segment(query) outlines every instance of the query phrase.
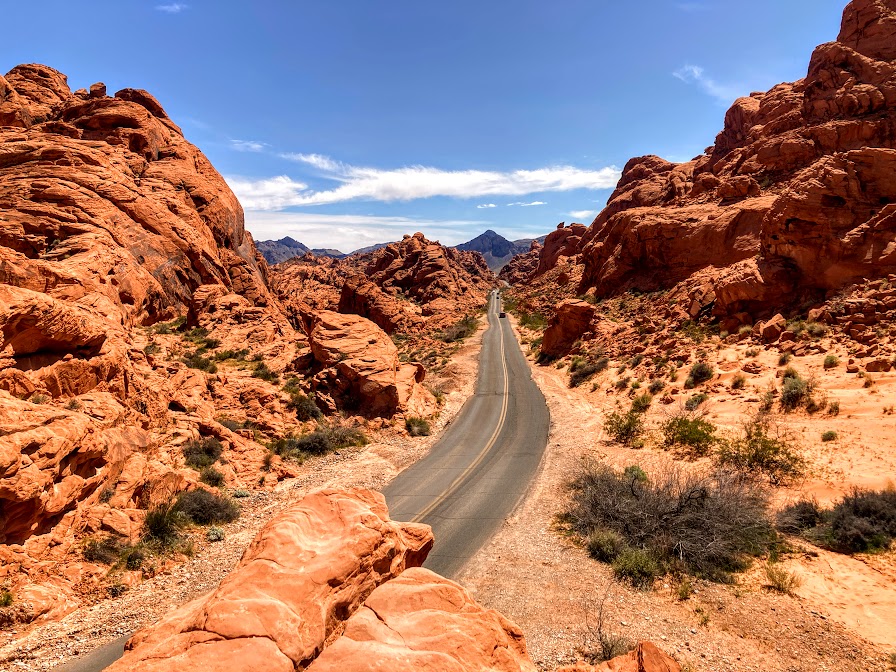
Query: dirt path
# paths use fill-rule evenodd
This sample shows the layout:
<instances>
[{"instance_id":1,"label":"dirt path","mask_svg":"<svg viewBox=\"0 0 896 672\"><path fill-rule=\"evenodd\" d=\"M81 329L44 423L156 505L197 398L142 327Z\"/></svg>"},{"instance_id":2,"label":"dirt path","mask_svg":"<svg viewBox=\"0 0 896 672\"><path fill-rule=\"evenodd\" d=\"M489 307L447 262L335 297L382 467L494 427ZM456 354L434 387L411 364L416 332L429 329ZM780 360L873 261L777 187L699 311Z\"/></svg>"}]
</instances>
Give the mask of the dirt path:
<instances>
[{"instance_id":1,"label":"dirt path","mask_svg":"<svg viewBox=\"0 0 896 672\"><path fill-rule=\"evenodd\" d=\"M441 377L447 379L445 403L429 437L411 438L398 432L386 433L370 445L307 461L302 477L282 482L273 492L254 492L250 498L240 500L242 511L240 519L225 527L226 537L223 542L209 543L200 535L196 535L197 551L188 561L133 588L116 599L109 599L77 610L57 621L0 633L0 670L37 672L51 669L157 620L167 612L214 589L233 568L260 528L285 507L305 496L309 491L323 487L363 487L380 489L400 471L426 454L443 429L456 415L474 389L482 340L486 325L484 319L479 329L453 356Z\"/></svg>"},{"instance_id":2,"label":"dirt path","mask_svg":"<svg viewBox=\"0 0 896 672\"><path fill-rule=\"evenodd\" d=\"M554 518L562 506L565 484L582 458L604 460L620 467L635 463L647 467L655 460L667 459L658 451L635 451L603 444L602 411L616 405L613 395L568 389L566 373L550 367L533 367L533 376L547 398L552 420L547 455L530 497L506 522L501 532L469 564L459 579L484 606L497 609L516 622L526 635L532 657L543 671L577 659L577 649L587 642L586 610L592 622L601 596L606 593L605 630L632 640L649 638L695 670L719 672L801 672L818 671L869 672L886 670L889 651L862 639L810 599L814 588L807 583L807 598L793 598L762 590L758 567L731 587L699 581L692 597L680 602L668 584L652 592L638 591L613 581L609 568L588 558L584 551L554 531Z\"/></svg>"}]
</instances>

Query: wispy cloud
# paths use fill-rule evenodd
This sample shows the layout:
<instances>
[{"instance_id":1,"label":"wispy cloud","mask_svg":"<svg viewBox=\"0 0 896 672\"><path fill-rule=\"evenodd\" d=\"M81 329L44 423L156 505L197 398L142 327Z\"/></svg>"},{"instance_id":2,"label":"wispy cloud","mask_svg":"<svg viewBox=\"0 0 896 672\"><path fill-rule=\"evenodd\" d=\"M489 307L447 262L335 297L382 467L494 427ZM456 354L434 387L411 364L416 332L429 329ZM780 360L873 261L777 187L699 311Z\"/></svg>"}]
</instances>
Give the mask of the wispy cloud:
<instances>
[{"instance_id":1,"label":"wispy cloud","mask_svg":"<svg viewBox=\"0 0 896 672\"><path fill-rule=\"evenodd\" d=\"M267 143L251 140L244 140L230 139L231 148L237 151L250 152L260 152L264 150L268 147Z\"/></svg>"},{"instance_id":2,"label":"wispy cloud","mask_svg":"<svg viewBox=\"0 0 896 672\"><path fill-rule=\"evenodd\" d=\"M156 5L155 8L158 12L159 11L172 14L176 14L181 12L189 8L189 4L177 3L171 3L169 4Z\"/></svg>"},{"instance_id":3,"label":"wispy cloud","mask_svg":"<svg viewBox=\"0 0 896 672\"><path fill-rule=\"evenodd\" d=\"M735 99L745 94L746 87L739 84L720 84L706 74L705 69L700 66L687 64L672 73L674 77L688 84L692 84L697 86L706 93L721 102L728 104L732 103Z\"/></svg>"},{"instance_id":4,"label":"wispy cloud","mask_svg":"<svg viewBox=\"0 0 896 672\"><path fill-rule=\"evenodd\" d=\"M531 207L536 206L547 205L547 203L542 201L534 201L532 202L519 202L507 203L508 207Z\"/></svg>"},{"instance_id":5,"label":"wispy cloud","mask_svg":"<svg viewBox=\"0 0 896 672\"><path fill-rule=\"evenodd\" d=\"M497 195L521 196L525 194L589 189L595 190L613 188L621 173L614 166L591 170L567 166L560 166L505 172L473 170L449 171L427 166L414 166L392 169L352 166L315 154L294 154L287 158L313 166L326 178L340 183L332 189L316 190L285 175L260 179L231 176L226 179L247 210L278 210L290 207L320 205L359 200L384 202L405 201L437 197L472 198ZM543 200L530 203L515 203L521 206L544 205Z\"/></svg>"},{"instance_id":6,"label":"wispy cloud","mask_svg":"<svg viewBox=\"0 0 896 672\"><path fill-rule=\"evenodd\" d=\"M459 244L472 238L491 224L487 221L471 220L443 220L402 217L343 214L329 214L286 212L268 212L248 211L246 215L246 226L257 240L278 239L288 235L311 247L335 248L347 252L370 245L401 239L402 235L422 231L431 239L437 239L445 245Z\"/></svg>"},{"instance_id":7,"label":"wispy cloud","mask_svg":"<svg viewBox=\"0 0 896 672\"><path fill-rule=\"evenodd\" d=\"M597 211L589 210L580 210L568 213L573 219L578 220L592 220L597 215Z\"/></svg>"},{"instance_id":8,"label":"wispy cloud","mask_svg":"<svg viewBox=\"0 0 896 672\"><path fill-rule=\"evenodd\" d=\"M488 203L486 204L482 204L476 205L477 209L487 209L496 208L497 206L496 204L492 203Z\"/></svg>"}]
</instances>

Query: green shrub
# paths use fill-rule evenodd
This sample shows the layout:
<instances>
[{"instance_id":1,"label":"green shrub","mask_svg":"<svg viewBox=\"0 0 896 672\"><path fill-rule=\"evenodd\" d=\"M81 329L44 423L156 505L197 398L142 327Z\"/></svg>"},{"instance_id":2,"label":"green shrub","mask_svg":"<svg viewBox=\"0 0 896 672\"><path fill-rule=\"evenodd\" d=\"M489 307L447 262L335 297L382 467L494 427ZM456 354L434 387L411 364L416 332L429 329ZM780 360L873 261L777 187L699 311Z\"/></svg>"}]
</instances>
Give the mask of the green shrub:
<instances>
[{"instance_id":1,"label":"green shrub","mask_svg":"<svg viewBox=\"0 0 896 672\"><path fill-rule=\"evenodd\" d=\"M245 361L249 354L249 350L245 349L235 350L229 349L227 350L219 351L213 355L214 361L223 361L230 360Z\"/></svg>"},{"instance_id":2,"label":"green shrub","mask_svg":"<svg viewBox=\"0 0 896 672\"><path fill-rule=\"evenodd\" d=\"M14 597L13 593L6 589L2 589L4 590L0 590L0 607L10 607L14 602Z\"/></svg>"},{"instance_id":3,"label":"green shrub","mask_svg":"<svg viewBox=\"0 0 896 672\"><path fill-rule=\"evenodd\" d=\"M263 361L258 361L255 365L251 376L275 384L279 383L279 375L275 372L268 368L267 364Z\"/></svg>"},{"instance_id":4,"label":"green shrub","mask_svg":"<svg viewBox=\"0 0 896 672\"><path fill-rule=\"evenodd\" d=\"M823 366L825 370L836 368L839 364L839 360L836 356L832 354L828 354L824 359Z\"/></svg>"},{"instance_id":5,"label":"green shrub","mask_svg":"<svg viewBox=\"0 0 896 672\"><path fill-rule=\"evenodd\" d=\"M745 388L746 382L746 377L742 374L737 374L733 379L731 385L731 389L736 390L740 390Z\"/></svg>"},{"instance_id":6,"label":"green shrub","mask_svg":"<svg viewBox=\"0 0 896 672\"><path fill-rule=\"evenodd\" d=\"M530 312L519 312L519 324L524 327L534 330L539 330L544 329L547 325L547 321L544 316L536 312L528 313Z\"/></svg>"},{"instance_id":7,"label":"green shrub","mask_svg":"<svg viewBox=\"0 0 896 672\"><path fill-rule=\"evenodd\" d=\"M659 379L655 379L649 384L648 390L651 394L655 395L662 391L665 387L665 383Z\"/></svg>"},{"instance_id":8,"label":"green shrub","mask_svg":"<svg viewBox=\"0 0 896 672\"><path fill-rule=\"evenodd\" d=\"M300 392L296 391L291 393L290 400L287 404L287 408L294 411L298 420L303 421L318 420L324 416L313 398Z\"/></svg>"},{"instance_id":9,"label":"green shrub","mask_svg":"<svg viewBox=\"0 0 896 672\"><path fill-rule=\"evenodd\" d=\"M216 437L206 437L199 440L191 440L184 445L182 450L187 466L197 470L213 465L220 457L224 447Z\"/></svg>"},{"instance_id":10,"label":"green shrub","mask_svg":"<svg viewBox=\"0 0 896 672\"><path fill-rule=\"evenodd\" d=\"M789 368L784 372L783 381L779 403L785 411L792 411L796 409L807 405L811 399L815 386L814 381L802 378L795 370Z\"/></svg>"},{"instance_id":11,"label":"green shrub","mask_svg":"<svg viewBox=\"0 0 896 672\"><path fill-rule=\"evenodd\" d=\"M660 567L656 571L679 571L718 580L726 579L729 573L745 568L750 558L766 552L774 540L774 531L768 516L768 494L766 489L730 471L700 472L682 469L671 463L657 468L649 477L639 468L620 473L603 464L583 464L571 485L571 503L564 516L572 530L588 541L596 531L602 531L595 541L595 552L599 552L607 531L620 535L629 549L637 549ZM630 556L619 562L621 570L639 576L637 568L645 565L642 557Z\"/></svg>"},{"instance_id":12,"label":"green shrub","mask_svg":"<svg viewBox=\"0 0 896 672\"><path fill-rule=\"evenodd\" d=\"M198 350L181 358L181 361L189 367L213 374L217 372L217 366L213 360L202 355Z\"/></svg>"},{"instance_id":13,"label":"green shrub","mask_svg":"<svg viewBox=\"0 0 896 672\"><path fill-rule=\"evenodd\" d=\"M148 344L143 348L143 352L148 355L153 355L158 353L161 351L161 347L157 343L153 341Z\"/></svg>"},{"instance_id":14,"label":"green shrub","mask_svg":"<svg viewBox=\"0 0 896 672\"><path fill-rule=\"evenodd\" d=\"M714 376L714 370L707 362L696 362L691 368L689 372L689 378L693 380L695 384L700 384L709 380Z\"/></svg>"},{"instance_id":15,"label":"green shrub","mask_svg":"<svg viewBox=\"0 0 896 672\"><path fill-rule=\"evenodd\" d=\"M648 393L644 393L637 396L632 400L631 411L635 413L645 413L649 408L654 398Z\"/></svg>"},{"instance_id":16,"label":"green shrub","mask_svg":"<svg viewBox=\"0 0 896 672\"><path fill-rule=\"evenodd\" d=\"M804 473L806 465L804 458L790 445L793 439L782 427L765 414L760 413L744 423L740 435L722 440L717 458L720 465L732 468L746 476L762 475L768 478L772 483L777 484L791 480L800 476Z\"/></svg>"},{"instance_id":17,"label":"green shrub","mask_svg":"<svg viewBox=\"0 0 896 672\"><path fill-rule=\"evenodd\" d=\"M315 456L322 455L351 446L364 446L368 441L366 436L360 429L340 426L330 428L322 426L315 430L298 436L292 436L278 439L272 442L269 446L272 452L282 457L300 459L306 456Z\"/></svg>"},{"instance_id":18,"label":"green shrub","mask_svg":"<svg viewBox=\"0 0 896 672\"><path fill-rule=\"evenodd\" d=\"M821 438L822 442L829 442L837 440L838 436L837 431L829 430L822 433Z\"/></svg>"},{"instance_id":19,"label":"green shrub","mask_svg":"<svg viewBox=\"0 0 896 672\"><path fill-rule=\"evenodd\" d=\"M639 440L644 431L644 422L642 414L632 411L623 414L615 412L611 412L605 417L604 428L612 440L626 446L632 446Z\"/></svg>"},{"instance_id":20,"label":"green shrub","mask_svg":"<svg viewBox=\"0 0 896 672\"><path fill-rule=\"evenodd\" d=\"M687 448L689 453L698 456L705 456L717 442L716 427L708 421L699 417L693 417L683 414L678 414L665 421L662 426L665 447L681 446Z\"/></svg>"},{"instance_id":21,"label":"green shrub","mask_svg":"<svg viewBox=\"0 0 896 672\"><path fill-rule=\"evenodd\" d=\"M608 357L603 356L598 359L595 363L596 373L602 372L608 369L610 361Z\"/></svg>"},{"instance_id":22,"label":"green shrub","mask_svg":"<svg viewBox=\"0 0 896 672\"><path fill-rule=\"evenodd\" d=\"M784 353L779 356L778 365L781 366L786 366L791 360L793 356L789 353Z\"/></svg>"},{"instance_id":23,"label":"green shrub","mask_svg":"<svg viewBox=\"0 0 896 672\"><path fill-rule=\"evenodd\" d=\"M247 490L242 488L237 488L232 493L232 497L237 498L246 498L250 497L251 493Z\"/></svg>"},{"instance_id":24,"label":"green shrub","mask_svg":"<svg viewBox=\"0 0 896 672\"><path fill-rule=\"evenodd\" d=\"M589 555L593 558L602 562L608 563L612 563L616 558L626 547L625 539L618 533L612 530L598 528L588 535L586 544Z\"/></svg>"},{"instance_id":25,"label":"green shrub","mask_svg":"<svg viewBox=\"0 0 896 672\"><path fill-rule=\"evenodd\" d=\"M623 390L628 388L631 381L631 377L625 377L617 380L614 386L617 390Z\"/></svg>"},{"instance_id":26,"label":"green shrub","mask_svg":"<svg viewBox=\"0 0 896 672\"><path fill-rule=\"evenodd\" d=\"M703 392L692 395L685 403L685 410L693 412L709 398L707 394Z\"/></svg>"},{"instance_id":27,"label":"green shrub","mask_svg":"<svg viewBox=\"0 0 896 672\"><path fill-rule=\"evenodd\" d=\"M451 343L464 340L475 332L478 326L478 321L476 317L471 315L467 315L457 322L449 327L439 335L440 340L447 343Z\"/></svg>"},{"instance_id":28,"label":"green shrub","mask_svg":"<svg viewBox=\"0 0 896 672\"><path fill-rule=\"evenodd\" d=\"M585 363L575 368L570 375L569 386L570 388L574 388L589 380L600 371L597 363Z\"/></svg>"},{"instance_id":29,"label":"green shrub","mask_svg":"<svg viewBox=\"0 0 896 672\"><path fill-rule=\"evenodd\" d=\"M801 580L794 574L786 570L778 565L769 563L765 567L765 574L767 582L767 587L777 592L788 595L793 595L795 591L801 584Z\"/></svg>"},{"instance_id":30,"label":"green shrub","mask_svg":"<svg viewBox=\"0 0 896 672\"><path fill-rule=\"evenodd\" d=\"M212 487L220 487L224 482L224 474L212 466L202 467L200 474L200 481Z\"/></svg>"},{"instance_id":31,"label":"green shrub","mask_svg":"<svg viewBox=\"0 0 896 672\"><path fill-rule=\"evenodd\" d=\"M631 358L630 365L633 369L639 366L644 359L644 354L638 354Z\"/></svg>"},{"instance_id":32,"label":"green shrub","mask_svg":"<svg viewBox=\"0 0 896 672\"><path fill-rule=\"evenodd\" d=\"M840 409L840 401L834 401L829 403L828 408L828 415L835 416L839 415Z\"/></svg>"},{"instance_id":33,"label":"green shrub","mask_svg":"<svg viewBox=\"0 0 896 672\"><path fill-rule=\"evenodd\" d=\"M645 550L634 548L624 548L612 562L612 568L616 578L630 582L633 586L646 589L651 587L655 579L663 573L658 564Z\"/></svg>"},{"instance_id":34,"label":"green shrub","mask_svg":"<svg viewBox=\"0 0 896 672\"><path fill-rule=\"evenodd\" d=\"M830 509L822 509L814 500L802 500L784 509L778 516L778 528L787 533L801 534L815 543L835 551L848 554L886 550L896 538L896 490L873 491L855 488Z\"/></svg>"},{"instance_id":35,"label":"green shrub","mask_svg":"<svg viewBox=\"0 0 896 672\"><path fill-rule=\"evenodd\" d=\"M206 533L206 537L208 541L213 542L217 542L225 540L225 531L221 528L217 526L212 526L207 529Z\"/></svg>"},{"instance_id":36,"label":"green shrub","mask_svg":"<svg viewBox=\"0 0 896 672\"><path fill-rule=\"evenodd\" d=\"M184 514L174 508L174 502L164 502L147 511L144 521L144 534L148 538L166 545L171 544L179 538L181 529L188 521Z\"/></svg>"},{"instance_id":37,"label":"green shrub","mask_svg":"<svg viewBox=\"0 0 896 672\"><path fill-rule=\"evenodd\" d=\"M109 565L116 563L119 559L120 554L122 550L122 543L120 539L112 536L107 536L99 539L93 538L88 539L85 543L82 550L82 554L85 560L89 562L99 563Z\"/></svg>"},{"instance_id":38,"label":"green shrub","mask_svg":"<svg viewBox=\"0 0 896 672\"><path fill-rule=\"evenodd\" d=\"M426 419L417 417L408 417L405 422L406 431L413 437L425 436L429 436L431 432L430 424Z\"/></svg>"},{"instance_id":39,"label":"green shrub","mask_svg":"<svg viewBox=\"0 0 896 672\"><path fill-rule=\"evenodd\" d=\"M198 489L180 493L173 508L176 513L180 513L192 522L201 525L207 525L231 522L239 518L239 508L231 499L204 489Z\"/></svg>"}]
</instances>

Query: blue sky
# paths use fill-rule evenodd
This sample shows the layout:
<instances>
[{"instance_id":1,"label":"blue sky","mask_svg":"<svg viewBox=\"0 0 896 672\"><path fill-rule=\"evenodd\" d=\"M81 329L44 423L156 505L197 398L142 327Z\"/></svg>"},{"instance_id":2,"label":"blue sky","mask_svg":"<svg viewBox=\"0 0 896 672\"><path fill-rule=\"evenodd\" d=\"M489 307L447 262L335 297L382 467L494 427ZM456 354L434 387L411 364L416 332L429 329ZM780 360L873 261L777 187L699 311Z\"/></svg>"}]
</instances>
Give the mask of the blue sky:
<instances>
[{"instance_id":1,"label":"blue sky","mask_svg":"<svg viewBox=\"0 0 896 672\"><path fill-rule=\"evenodd\" d=\"M1 72L23 62L43 62L65 72L73 89L103 80L112 92L128 86L151 91L231 184L246 209L247 226L259 240L290 235L311 246L349 250L419 230L447 244L458 244L490 227L512 239L548 233L561 221L590 221L610 194L627 159L649 153L684 161L702 152L722 126L725 110L737 96L803 77L814 45L836 38L845 0L727 0L612 2L608 0L456 0L449 2L358 0L187 0L183 2L128 0L42 0L39 13L27 2L5 6Z\"/></svg>"}]
</instances>

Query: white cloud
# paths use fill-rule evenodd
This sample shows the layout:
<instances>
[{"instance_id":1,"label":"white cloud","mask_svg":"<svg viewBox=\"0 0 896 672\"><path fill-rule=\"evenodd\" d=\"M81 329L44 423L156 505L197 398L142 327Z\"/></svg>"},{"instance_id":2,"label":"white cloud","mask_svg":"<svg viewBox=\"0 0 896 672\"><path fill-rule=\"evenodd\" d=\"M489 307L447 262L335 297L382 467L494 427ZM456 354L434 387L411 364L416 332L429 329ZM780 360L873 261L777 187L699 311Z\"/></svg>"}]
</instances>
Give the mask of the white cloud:
<instances>
[{"instance_id":1,"label":"white cloud","mask_svg":"<svg viewBox=\"0 0 896 672\"><path fill-rule=\"evenodd\" d=\"M536 206L547 205L547 203L542 201L535 201L531 202L518 202L508 203L508 207L512 207L516 206L521 207L531 207Z\"/></svg>"},{"instance_id":2,"label":"white cloud","mask_svg":"<svg viewBox=\"0 0 896 672\"><path fill-rule=\"evenodd\" d=\"M455 245L471 239L492 225L488 221L470 220L437 220L402 217L341 214L248 211L246 215L246 225L256 240L278 239L288 235L313 248L334 248L347 252L374 244L400 240L403 235L423 231L428 238L438 240L445 245Z\"/></svg>"},{"instance_id":3,"label":"white cloud","mask_svg":"<svg viewBox=\"0 0 896 672\"><path fill-rule=\"evenodd\" d=\"M175 14L182 12L184 10L189 8L189 5L181 3L172 3L170 4L157 5L155 8L156 10L168 13Z\"/></svg>"},{"instance_id":4,"label":"white cloud","mask_svg":"<svg viewBox=\"0 0 896 672\"><path fill-rule=\"evenodd\" d=\"M264 142L249 140L241 140L231 139L230 142L232 148L238 151L251 152L262 152L268 145Z\"/></svg>"},{"instance_id":5,"label":"white cloud","mask_svg":"<svg viewBox=\"0 0 896 672\"><path fill-rule=\"evenodd\" d=\"M597 214L597 211L589 210L580 210L567 213L575 220L587 220L592 221Z\"/></svg>"},{"instance_id":6,"label":"white cloud","mask_svg":"<svg viewBox=\"0 0 896 672\"><path fill-rule=\"evenodd\" d=\"M492 203L488 203L486 204L482 204L476 205L477 209L487 209L496 208L497 206L496 204Z\"/></svg>"},{"instance_id":7,"label":"white cloud","mask_svg":"<svg viewBox=\"0 0 896 672\"><path fill-rule=\"evenodd\" d=\"M709 95L724 103L729 104L742 95L745 87L738 84L721 84L707 76L703 67L695 65L685 65L671 74L675 77L688 84L692 84L697 86Z\"/></svg>"},{"instance_id":8,"label":"white cloud","mask_svg":"<svg viewBox=\"0 0 896 672\"><path fill-rule=\"evenodd\" d=\"M392 169L351 166L320 155L282 155L312 166L324 173L324 177L340 184L330 190L314 190L285 176L257 180L235 176L226 179L246 209L255 210L274 210L297 206L323 205L358 200L386 202L403 201L435 197L471 198L498 195L518 196L533 193L564 191L579 189L606 189L615 187L621 172L614 167L589 170L568 166L560 166L505 172L473 170L447 171L432 167L414 166ZM545 202L536 201L525 205L541 205Z\"/></svg>"}]
</instances>

